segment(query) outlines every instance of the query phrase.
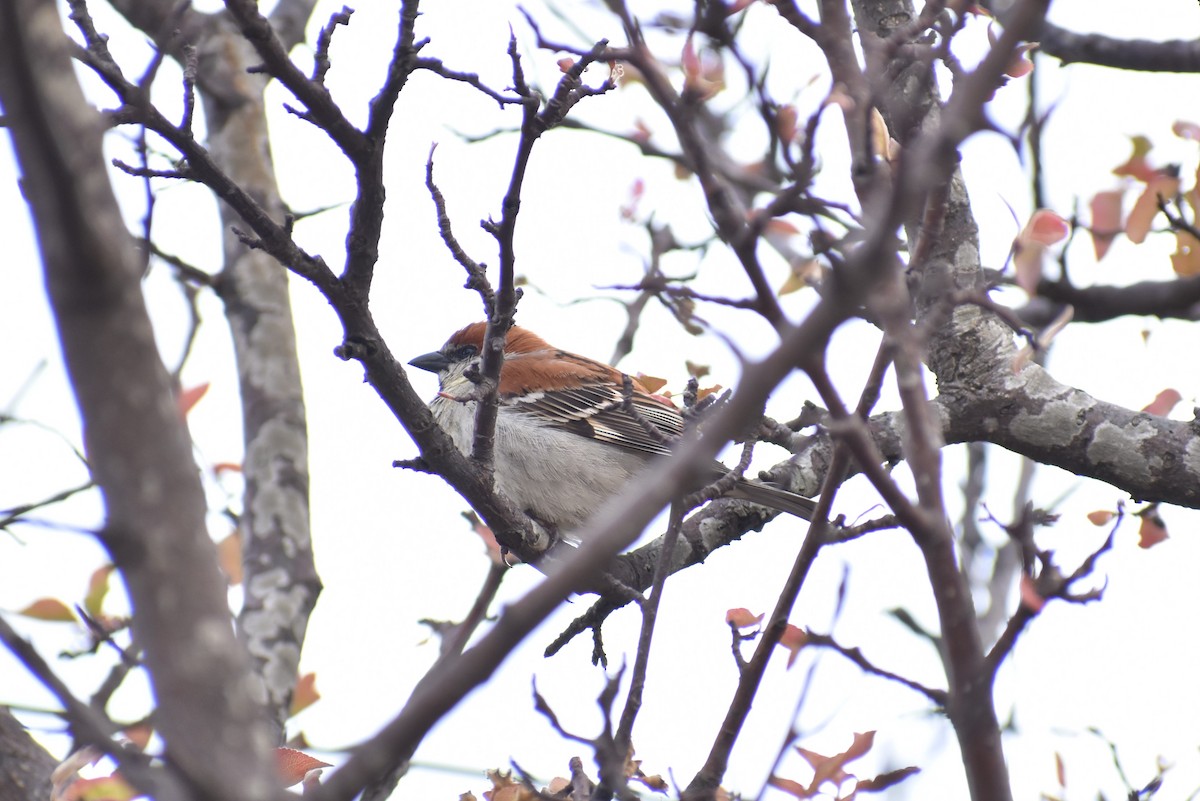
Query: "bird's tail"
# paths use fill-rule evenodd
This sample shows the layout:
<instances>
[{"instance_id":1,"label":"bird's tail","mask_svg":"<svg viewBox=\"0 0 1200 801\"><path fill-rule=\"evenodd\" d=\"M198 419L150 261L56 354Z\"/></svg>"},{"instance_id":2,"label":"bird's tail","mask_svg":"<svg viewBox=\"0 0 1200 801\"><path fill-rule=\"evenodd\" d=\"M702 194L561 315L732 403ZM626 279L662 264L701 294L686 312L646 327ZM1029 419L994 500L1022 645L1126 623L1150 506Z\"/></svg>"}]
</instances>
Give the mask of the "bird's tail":
<instances>
[{"instance_id":1,"label":"bird's tail","mask_svg":"<svg viewBox=\"0 0 1200 801\"><path fill-rule=\"evenodd\" d=\"M731 490L726 493L725 497L740 499L791 514L806 520L812 520L816 505L813 500L771 485L750 481L740 481Z\"/></svg>"}]
</instances>

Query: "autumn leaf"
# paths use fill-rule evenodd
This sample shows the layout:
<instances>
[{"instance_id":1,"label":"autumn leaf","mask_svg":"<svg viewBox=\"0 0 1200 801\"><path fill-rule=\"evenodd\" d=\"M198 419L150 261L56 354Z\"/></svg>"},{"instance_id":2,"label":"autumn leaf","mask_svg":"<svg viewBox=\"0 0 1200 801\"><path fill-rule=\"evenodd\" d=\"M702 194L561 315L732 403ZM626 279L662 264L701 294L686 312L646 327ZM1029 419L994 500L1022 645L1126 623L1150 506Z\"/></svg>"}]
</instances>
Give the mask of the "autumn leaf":
<instances>
[{"instance_id":1,"label":"autumn leaf","mask_svg":"<svg viewBox=\"0 0 1200 801\"><path fill-rule=\"evenodd\" d=\"M1029 57L1029 53L1038 47L1040 43L1032 42L1028 42L1018 46L1005 70L1005 74L1013 78L1020 78L1031 73L1034 69L1034 63Z\"/></svg>"},{"instance_id":2,"label":"autumn leaf","mask_svg":"<svg viewBox=\"0 0 1200 801\"><path fill-rule=\"evenodd\" d=\"M789 655L787 666L790 668L795 661L801 649L807 644L808 636L806 631L794 625L788 624L780 638L778 645L789 650Z\"/></svg>"},{"instance_id":3,"label":"autumn leaf","mask_svg":"<svg viewBox=\"0 0 1200 801\"><path fill-rule=\"evenodd\" d=\"M1160 515L1152 508L1140 513L1141 523L1139 530L1139 539L1138 544L1140 548L1149 549L1167 539L1169 535L1164 522Z\"/></svg>"},{"instance_id":4,"label":"autumn leaf","mask_svg":"<svg viewBox=\"0 0 1200 801\"><path fill-rule=\"evenodd\" d=\"M1034 580L1028 575L1022 575L1019 587L1019 591L1021 603L1032 612L1036 614L1041 611L1047 601L1039 592L1036 587Z\"/></svg>"},{"instance_id":5,"label":"autumn leaf","mask_svg":"<svg viewBox=\"0 0 1200 801\"><path fill-rule=\"evenodd\" d=\"M331 767L330 763L325 763L303 752L290 748L281 747L274 749L277 772L282 787L290 787L302 781L310 771L325 767Z\"/></svg>"},{"instance_id":6,"label":"autumn leaf","mask_svg":"<svg viewBox=\"0 0 1200 801\"><path fill-rule=\"evenodd\" d=\"M1133 152L1127 161L1115 168L1113 174L1119 176L1132 177L1147 183L1154 179L1158 174L1156 170L1152 168L1146 158L1152 147L1150 140L1144 135L1131 136Z\"/></svg>"},{"instance_id":7,"label":"autumn leaf","mask_svg":"<svg viewBox=\"0 0 1200 801\"><path fill-rule=\"evenodd\" d=\"M1159 198L1172 198L1178 193L1180 186L1180 178L1169 175L1157 174L1148 181L1145 189L1138 198L1126 219L1125 232L1129 239L1136 244L1141 244L1145 239L1159 211Z\"/></svg>"},{"instance_id":8,"label":"autumn leaf","mask_svg":"<svg viewBox=\"0 0 1200 801\"><path fill-rule=\"evenodd\" d=\"M820 263L816 258L807 257L793 260L789 275L782 286L777 290L777 295L781 297L811 286L819 282L821 272Z\"/></svg>"},{"instance_id":9,"label":"autumn leaf","mask_svg":"<svg viewBox=\"0 0 1200 801\"><path fill-rule=\"evenodd\" d=\"M42 598L36 600L21 610L18 610L17 614L33 619L51 622L75 622L76 618L74 613L68 605L56 598Z\"/></svg>"},{"instance_id":10,"label":"autumn leaf","mask_svg":"<svg viewBox=\"0 0 1200 801\"><path fill-rule=\"evenodd\" d=\"M838 786L853 776L844 770L845 765L867 753L872 748L875 731L854 734L851 746L844 752L830 756L824 756L816 752L797 746L795 750L805 759L814 770L814 777L809 786L810 794L814 792L825 782L831 782Z\"/></svg>"},{"instance_id":11,"label":"autumn leaf","mask_svg":"<svg viewBox=\"0 0 1200 801\"><path fill-rule=\"evenodd\" d=\"M1176 390L1172 388L1168 388L1159 392L1151 403L1144 407L1141 411L1158 416L1166 416L1182 399L1181 394Z\"/></svg>"},{"instance_id":12,"label":"autumn leaf","mask_svg":"<svg viewBox=\"0 0 1200 801\"><path fill-rule=\"evenodd\" d=\"M1075 308L1069 304L1064 306L1062 310L1052 323L1040 333L1037 338L1038 348L1045 349L1054 339L1070 322L1073 318ZM1012 368L1014 373L1020 372L1032 358L1035 349L1030 344L1026 344L1013 359Z\"/></svg>"},{"instance_id":13,"label":"autumn leaf","mask_svg":"<svg viewBox=\"0 0 1200 801\"><path fill-rule=\"evenodd\" d=\"M1068 234L1070 229L1066 220L1052 211L1045 209L1038 209L1031 217L1013 243L1013 261L1017 284L1031 295L1035 294L1038 283L1041 277L1043 256L1047 247L1063 240Z\"/></svg>"},{"instance_id":14,"label":"autumn leaf","mask_svg":"<svg viewBox=\"0 0 1200 801\"><path fill-rule=\"evenodd\" d=\"M504 565L504 555L501 548L492 531L473 511L466 511L461 514L470 524L473 532L477 534L484 543L488 555L495 565Z\"/></svg>"},{"instance_id":15,"label":"autumn leaf","mask_svg":"<svg viewBox=\"0 0 1200 801\"><path fill-rule=\"evenodd\" d=\"M115 772L111 776L88 779L79 779L69 786L66 791L61 797L63 801L129 801L140 794Z\"/></svg>"},{"instance_id":16,"label":"autumn leaf","mask_svg":"<svg viewBox=\"0 0 1200 801\"><path fill-rule=\"evenodd\" d=\"M685 41L680 63L684 76L683 95L689 99L702 102L709 99L718 93L725 87L724 66L719 56L711 55L707 57L695 48L693 36L690 32Z\"/></svg>"},{"instance_id":17,"label":"autumn leaf","mask_svg":"<svg viewBox=\"0 0 1200 801\"><path fill-rule=\"evenodd\" d=\"M799 782L774 775L771 775L768 780L768 785L774 787L794 796L801 799L806 799L810 798L814 795L809 789Z\"/></svg>"},{"instance_id":18,"label":"autumn leaf","mask_svg":"<svg viewBox=\"0 0 1200 801\"><path fill-rule=\"evenodd\" d=\"M1122 231L1122 205L1124 192L1117 190L1109 190L1096 193L1090 201L1091 223L1091 232L1096 260L1101 261L1108 251L1118 232Z\"/></svg>"},{"instance_id":19,"label":"autumn leaf","mask_svg":"<svg viewBox=\"0 0 1200 801\"><path fill-rule=\"evenodd\" d=\"M92 617L100 617L102 613L102 607L109 588L108 580L115 568L112 564L102 566L93 572L89 579L88 588L82 604L85 611Z\"/></svg>"},{"instance_id":20,"label":"autumn leaf","mask_svg":"<svg viewBox=\"0 0 1200 801\"><path fill-rule=\"evenodd\" d=\"M1173 271L1181 277L1188 277L1200 275L1200 242L1191 232L1184 230L1176 230L1176 252L1170 255Z\"/></svg>"},{"instance_id":21,"label":"autumn leaf","mask_svg":"<svg viewBox=\"0 0 1200 801\"><path fill-rule=\"evenodd\" d=\"M798 112L795 106L790 104L783 104L776 109L775 122L776 133L782 142L789 143L796 139L798 132Z\"/></svg>"},{"instance_id":22,"label":"autumn leaf","mask_svg":"<svg viewBox=\"0 0 1200 801\"><path fill-rule=\"evenodd\" d=\"M1200 142L1200 125L1192 122L1180 120L1175 122L1172 126L1172 131L1175 135L1188 140Z\"/></svg>"},{"instance_id":23,"label":"autumn leaf","mask_svg":"<svg viewBox=\"0 0 1200 801\"><path fill-rule=\"evenodd\" d=\"M575 59L569 57L565 57L558 60L557 65L562 73L567 74L575 65Z\"/></svg>"},{"instance_id":24,"label":"autumn leaf","mask_svg":"<svg viewBox=\"0 0 1200 801\"><path fill-rule=\"evenodd\" d=\"M537 794L521 783L513 779L511 773L497 770L491 770L486 773L493 785L492 789L484 792L483 797L488 801L536 801Z\"/></svg>"},{"instance_id":25,"label":"autumn leaf","mask_svg":"<svg viewBox=\"0 0 1200 801\"><path fill-rule=\"evenodd\" d=\"M1116 513L1108 510L1098 510L1087 513L1086 517L1094 526L1102 526L1106 524L1116 517Z\"/></svg>"},{"instance_id":26,"label":"autumn leaf","mask_svg":"<svg viewBox=\"0 0 1200 801\"><path fill-rule=\"evenodd\" d=\"M321 697L315 686L315 673L310 672L300 676L297 680L293 690L293 697L288 717L294 716L318 701Z\"/></svg>"},{"instance_id":27,"label":"autumn leaf","mask_svg":"<svg viewBox=\"0 0 1200 801\"><path fill-rule=\"evenodd\" d=\"M242 546L240 529L236 528L217 544L218 564L232 586L240 585L243 579Z\"/></svg>"},{"instance_id":28,"label":"autumn leaf","mask_svg":"<svg viewBox=\"0 0 1200 801\"><path fill-rule=\"evenodd\" d=\"M666 379L654 376L647 375L643 373L638 373L636 377L638 382L643 386L648 393L655 394L668 383Z\"/></svg>"},{"instance_id":29,"label":"autumn leaf","mask_svg":"<svg viewBox=\"0 0 1200 801\"><path fill-rule=\"evenodd\" d=\"M210 384L207 382L187 389L181 390L177 398L178 406L182 415L186 416L204 395L208 391Z\"/></svg>"},{"instance_id":30,"label":"autumn leaf","mask_svg":"<svg viewBox=\"0 0 1200 801\"><path fill-rule=\"evenodd\" d=\"M708 376L711 371L711 367L703 364L695 363L689 360L685 360L685 368L689 375L698 379Z\"/></svg>"},{"instance_id":31,"label":"autumn leaf","mask_svg":"<svg viewBox=\"0 0 1200 801\"><path fill-rule=\"evenodd\" d=\"M891 787L910 776L920 772L920 768L915 766L909 766L881 774L873 778L858 781L855 788L855 792L878 792Z\"/></svg>"},{"instance_id":32,"label":"autumn leaf","mask_svg":"<svg viewBox=\"0 0 1200 801\"><path fill-rule=\"evenodd\" d=\"M748 610L744 608L734 608L727 611L725 621L729 624L739 628L746 628L760 623L765 615L762 614L754 615Z\"/></svg>"},{"instance_id":33,"label":"autumn leaf","mask_svg":"<svg viewBox=\"0 0 1200 801\"><path fill-rule=\"evenodd\" d=\"M128 726L122 730L123 736L139 750L144 751L147 746L154 731L152 726L147 722L142 722Z\"/></svg>"}]
</instances>

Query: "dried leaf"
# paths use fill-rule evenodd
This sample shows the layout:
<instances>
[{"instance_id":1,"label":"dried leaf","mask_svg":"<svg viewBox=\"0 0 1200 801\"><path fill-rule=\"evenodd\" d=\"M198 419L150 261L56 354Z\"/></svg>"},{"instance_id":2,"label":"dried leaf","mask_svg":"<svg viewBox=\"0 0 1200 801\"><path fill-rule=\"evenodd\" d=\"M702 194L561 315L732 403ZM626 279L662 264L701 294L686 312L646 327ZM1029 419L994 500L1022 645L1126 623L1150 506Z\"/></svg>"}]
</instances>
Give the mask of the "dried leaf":
<instances>
[{"instance_id":1,"label":"dried leaf","mask_svg":"<svg viewBox=\"0 0 1200 801\"><path fill-rule=\"evenodd\" d=\"M781 790L800 799L807 799L812 797L813 793L801 783L775 775L771 775L768 780L768 785Z\"/></svg>"},{"instance_id":2,"label":"dried leaf","mask_svg":"<svg viewBox=\"0 0 1200 801\"><path fill-rule=\"evenodd\" d=\"M1116 513L1108 510L1098 510L1087 513L1086 517L1094 526L1104 526L1116 517Z\"/></svg>"},{"instance_id":3,"label":"dried leaf","mask_svg":"<svg viewBox=\"0 0 1200 801\"><path fill-rule=\"evenodd\" d=\"M920 772L920 768L915 766L909 766L881 774L873 778L858 781L855 790L857 792L877 792L891 787L910 776Z\"/></svg>"},{"instance_id":4,"label":"dried leaf","mask_svg":"<svg viewBox=\"0 0 1200 801\"><path fill-rule=\"evenodd\" d=\"M557 65L562 73L567 74L575 65L575 59L569 57L565 57L557 60Z\"/></svg>"},{"instance_id":5,"label":"dried leaf","mask_svg":"<svg viewBox=\"0 0 1200 801\"><path fill-rule=\"evenodd\" d=\"M667 384L667 379L659 377L638 373L636 377L638 383L642 385L648 393L655 394Z\"/></svg>"}]
</instances>

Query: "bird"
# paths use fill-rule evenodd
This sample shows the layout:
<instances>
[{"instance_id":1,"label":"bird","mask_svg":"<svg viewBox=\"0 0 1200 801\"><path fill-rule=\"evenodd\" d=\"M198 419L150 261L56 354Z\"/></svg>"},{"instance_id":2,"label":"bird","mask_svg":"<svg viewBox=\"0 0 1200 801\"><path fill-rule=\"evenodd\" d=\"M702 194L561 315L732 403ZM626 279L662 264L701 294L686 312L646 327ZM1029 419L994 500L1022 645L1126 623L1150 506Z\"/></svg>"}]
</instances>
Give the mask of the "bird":
<instances>
[{"instance_id":1,"label":"bird","mask_svg":"<svg viewBox=\"0 0 1200 801\"><path fill-rule=\"evenodd\" d=\"M538 522L552 527L569 542L579 543L570 533L581 527L594 511L657 458L667 456L686 427L682 413L670 400L649 391L641 382L604 363L556 348L528 329L512 326L506 335L498 387L498 408L493 447L495 488ZM437 374L440 389L429 405L435 419L465 455L471 454L478 400L481 357L487 324L477 321L454 332L440 349L411 359L410 366ZM811 520L816 503L802 496L762 482L739 478L724 496L744 500ZM714 460L706 478L709 484L728 474L728 468Z\"/></svg>"}]
</instances>

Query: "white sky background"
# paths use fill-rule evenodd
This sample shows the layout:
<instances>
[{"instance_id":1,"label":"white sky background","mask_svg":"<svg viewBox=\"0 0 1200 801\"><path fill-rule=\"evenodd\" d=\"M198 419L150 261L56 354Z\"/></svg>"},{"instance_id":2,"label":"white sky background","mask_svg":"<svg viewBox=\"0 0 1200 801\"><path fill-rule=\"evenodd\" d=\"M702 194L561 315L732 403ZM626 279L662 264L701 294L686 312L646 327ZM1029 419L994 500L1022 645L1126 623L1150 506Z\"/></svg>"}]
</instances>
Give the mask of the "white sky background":
<instances>
[{"instance_id":1,"label":"white sky background","mask_svg":"<svg viewBox=\"0 0 1200 801\"><path fill-rule=\"evenodd\" d=\"M466 612L488 567L481 546L457 515L466 505L437 478L393 471L391 461L416 451L352 365L331 356L341 334L327 305L301 280L294 280L294 298L310 421L314 544L324 589L310 627L302 670L315 671L323 700L295 720L318 750L345 748L369 736L394 714L437 651L418 618L458 619ZM1085 731L1095 725L1119 746L1123 766L1135 787L1152 777L1156 756L1174 764L1161 798L1183 798L1200 786L1195 626L1200 609L1193 576L1200 557L1193 510L1163 509L1173 539L1148 552L1136 548L1136 521L1123 528L1095 578L1108 584L1105 601L1082 608L1052 601L1027 630L999 675L999 717L1016 721L1005 747L1017 799L1055 790L1053 753L1065 755L1069 799L1124 796L1105 743ZM436 173L460 241L476 259L496 264L494 243L477 221L495 215L510 174L514 135L465 146L456 135L516 126L519 117L466 88L419 74L403 92L389 134L387 219L371 307L394 353L404 359L434 349L456 328L481 316L479 301L440 242L422 176L429 145L437 141ZM610 139L557 130L537 144L525 189L517 237L518 271L544 292L527 291L517 319L557 345L607 360L624 317L615 302L564 305L602 285L637 282L647 248L642 230L617 219L635 179L647 182L639 210L671 222L681 242L708 235L699 189ZM686 782L704 760L736 682L724 612L731 606L769 612L804 531L799 521L783 518L670 580L635 740L645 768ZM804 747L827 754L845 749L854 731L880 730L861 775L917 763L925 771L888 794L890 798L966 797L953 731L919 695L863 674L833 654L812 651L787 672L782 652L773 662L724 784L754 796L787 732L811 660L819 664L798 724ZM416 767L394 796L399 799L449 798L487 788L481 771L516 761L541 780L566 773L568 757L592 755L558 738L531 708L531 676L568 730L592 737L600 725L594 701L605 675L588 664L591 640L583 636L551 661L539 653L589 601L567 605L424 742L417 763L460 767L465 775ZM0 509L35 500L84 480L84 472L52 429L78 444L78 422L59 359L27 215L7 147L0 164L8 268L0 298L0 410L45 424L0 426ZM1129 154L1128 135L1144 133L1154 141L1153 163L1181 162L1188 180L1197 162L1196 145L1170 135L1175 119L1200 120L1200 78L1139 75L1045 61L1038 68L1043 103L1058 103L1044 138L1050 199L1064 217L1098 190L1119 186L1109 171ZM832 632L881 666L938 687L945 683L935 653L885 613L901 605L932 629L937 622L919 555L907 536L893 531L822 553L791 622L829 632L836 586L848 574L846 605ZM1073 325L1058 338L1049 366L1056 376L1107 400L1138 409L1168 386L1184 395L1175 417L1188 418L1200 392L1195 325L1132 319L1097 326ZM76 600L104 554L91 538L70 531L99 524L99 503L91 496L38 514L47 526L22 526L0 536L0 610L18 609L40 595ZM417 34L433 38L424 53L503 89L511 81L505 48L510 24L519 36L527 76L545 88L557 80L556 54L535 52L531 30L509 3L427 1ZM220 304L206 295L201 338L185 372L185 385L213 384L189 418L202 465L241 459L235 373ZM1031 211L1025 171L1001 136L981 134L965 148L964 170L980 224L985 265L1000 267L1019 224ZM279 108L287 93L273 86L272 146L286 200L296 211L350 202L353 179L327 138ZM391 51L397 12L394 3L369 2L336 34L328 85L353 121L361 122ZM1200 8L1190 0L1130 4L1111 0L1059 0L1050 19L1076 30L1161 39L1200 35ZM1112 488L1041 467L1033 501L1057 507L1064 519L1037 537L1069 570L1105 538L1083 516L1124 496ZM684 382L684 359L713 365L713 381L730 387L738 378L737 358L717 337L689 338L652 306L633 355L621 366ZM221 251L214 204L196 187L167 185L159 193L154 233L161 248L215 271ZM815 48L755 5L746 34L771 49L773 94L809 113L828 88ZM1135 248L1121 238L1099 266L1084 235L1070 254L1075 281L1117 283L1170 277L1168 236ZM626 132L639 116L669 145L670 129L635 87L582 103L578 115L600 127ZM853 403L875 352L877 333L863 323L839 331L829 360L839 389ZM146 284L168 367L177 362L186 315L167 271L157 266ZM348 205L296 224L300 245L340 265ZM820 136L822 196L847 198L844 140L835 114L825 114ZM706 307L700 312L750 356L764 353L774 339L768 326L750 315ZM6 654L0 654L0 702L52 708L52 699ZM92 9L120 61L135 75L148 54L143 42L98 5ZM710 250L699 290L738 296L749 290L728 252ZM992 449L987 500L999 518L1008 519L1017 459ZM13 618L48 657L82 642L68 627ZM604 627L613 665L636 644L637 614L625 609ZM56 663L81 696L89 694L107 670L107 658ZM1024 113L1024 78L999 91L991 111L1011 131ZM622 40L609 16L564 2L567 17L591 36ZM812 388L800 377L778 391L767 411L789 419ZM876 501L859 478L840 494L836 511L855 519ZM135 718L145 712L144 684L133 681L114 699L113 714ZM179 116L178 72L166 65L158 80L160 108ZM118 191L136 230L143 212L141 183L118 176ZM958 53L971 64L986 43L985 24L976 19L960 37ZM946 449L946 489L956 515L963 448ZM541 577L525 566L507 574L501 598L516 599ZM530 7L550 38L584 45L539 5ZM812 301L803 294L785 297L785 309L798 319ZM780 774L806 780L799 757L788 756ZM733 142L742 153L758 152L757 132ZM313 18L315 31L339 5L322 3ZM731 70L731 89L713 102L732 105L740 91ZM777 259L766 266L777 286L787 270ZM667 270L690 273L694 264L682 255ZM97 104L112 102L105 90L89 79ZM420 374L413 379L432 396L436 379ZM758 460L767 465L782 453L764 445ZM878 409L899 406L889 385ZM214 514L214 537L224 537L228 525ZM669 57L682 47L681 37L658 52ZM214 509L225 502L211 477Z\"/></svg>"}]
</instances>

